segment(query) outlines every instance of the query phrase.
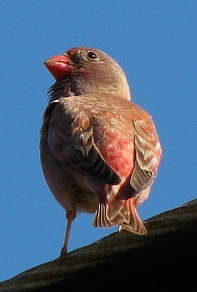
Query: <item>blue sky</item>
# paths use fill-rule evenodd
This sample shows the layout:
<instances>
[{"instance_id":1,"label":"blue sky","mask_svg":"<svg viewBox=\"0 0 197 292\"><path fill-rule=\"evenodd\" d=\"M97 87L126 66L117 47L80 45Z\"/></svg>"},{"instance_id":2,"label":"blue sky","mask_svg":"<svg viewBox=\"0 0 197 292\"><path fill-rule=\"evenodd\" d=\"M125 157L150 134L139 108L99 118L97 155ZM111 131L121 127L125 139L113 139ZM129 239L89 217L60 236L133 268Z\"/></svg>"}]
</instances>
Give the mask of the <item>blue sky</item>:
<instances>
[{"instance_id":1,"label":"blue sky","mask_svg":"<svg viewBox=\"0 0 197 292\"><path fill-rule=\"evenodd\" d=\"M51 260L57 257L62 246L66 221L63 209L57 204L45 182L39 160L39 130L41 125L43 112L47 103L47 89L55 81L43 65L44 60L53 55L61 53L74 46L88 46L103 50L115 59L124 69L132 89L133 101L151 113L155 122L163 148L163 159L149 199L139 209L141 218L146 219L159 213L178 206L196 197L196 184L197 162L196 148L197 140L197 99L196 88L197 34L196 1L98 1L35 1L2 1L0 13L1 55L1 139L0 148L1 156L0 171L1 175L0 218L0 260L1 266L0 281L7 279L29 268ZM117 228L99 229L91 227L93 215L80 214L73 224L69 247L70 251L91 243L117 230Z\"/></svg>"}]
</instances>

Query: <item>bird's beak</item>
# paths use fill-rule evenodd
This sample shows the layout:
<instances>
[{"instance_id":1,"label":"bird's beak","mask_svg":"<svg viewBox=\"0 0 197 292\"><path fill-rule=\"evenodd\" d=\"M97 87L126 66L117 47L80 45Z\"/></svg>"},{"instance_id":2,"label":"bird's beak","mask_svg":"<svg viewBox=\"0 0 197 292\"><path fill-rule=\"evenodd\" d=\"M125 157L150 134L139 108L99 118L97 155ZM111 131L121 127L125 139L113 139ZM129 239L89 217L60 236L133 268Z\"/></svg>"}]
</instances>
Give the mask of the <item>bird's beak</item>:
<instances>
[{"instance_id":1,"label":"bird's beak","mask_svg":"<svg viewBox=\"0 0 197 292\"><path fill-rule=\"evenodd\" d=\"M50 58L45 61L44 64L50 72L54 77L57 81L58 80L62 77L70 74L72 70L71 64L72 64L70 59L65 55L58 55Z\"/></svg>"}]
</instances>

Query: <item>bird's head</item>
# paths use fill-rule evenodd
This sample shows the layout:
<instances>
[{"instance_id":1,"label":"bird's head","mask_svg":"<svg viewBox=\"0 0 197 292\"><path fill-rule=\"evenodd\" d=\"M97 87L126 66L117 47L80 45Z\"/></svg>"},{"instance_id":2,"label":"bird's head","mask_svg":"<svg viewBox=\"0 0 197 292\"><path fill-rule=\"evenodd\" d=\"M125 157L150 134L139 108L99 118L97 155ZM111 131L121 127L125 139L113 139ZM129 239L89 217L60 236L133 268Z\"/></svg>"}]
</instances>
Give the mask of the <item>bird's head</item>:
<instances>
[{"instance_id":1,"label":"bird's head","mask_svg":"<svg viewBox=\"0 0 197 292\"><path fill-rule=\"evenodd\" d=\"M128 84L124 73L120 66L116 63L113 59L103 52L98 50L85 47L76 47L67 51L66 53L52 57L46 60L44 64L56 80L56 83L61 82L59 83L64 84L64 80L71 83L72 90L74 95L93 93L99 92L100 93L104 92L105 93L109 92L112 93L120 94L124 97L129 100L130 98L130 93ZM68 83L66 86L68 87Z\"/></svg>"}]
</instances>

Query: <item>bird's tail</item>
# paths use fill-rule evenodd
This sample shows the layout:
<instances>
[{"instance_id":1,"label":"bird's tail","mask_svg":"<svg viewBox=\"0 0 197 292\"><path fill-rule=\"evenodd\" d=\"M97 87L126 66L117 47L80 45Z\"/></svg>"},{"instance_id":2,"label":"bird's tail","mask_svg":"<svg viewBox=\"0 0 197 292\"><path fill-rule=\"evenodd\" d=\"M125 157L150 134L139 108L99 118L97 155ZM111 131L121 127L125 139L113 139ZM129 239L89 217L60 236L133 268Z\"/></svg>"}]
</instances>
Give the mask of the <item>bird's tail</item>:
<instances>
[{"instance_id":1,"label":"bird's tail","mask_svg":"<svg viewBox=\"0 0 197 292\"><path fill-rule=\"evenodd\" d=\"M138 201L140 197L140 193L135 196L128 198L124 199L124 195L118 191L119 195L112 195L108 202L100 202L97 209L94 220L93 225L97 227L109 227L115 225L119 225L121 229L125 229L131 232L141 235L145 235L147 232L145 227L139 217L136 209L136 205L138 205ZM141 198L142 202L148 195L149 189L142 191ZM114 187L116 186L112 186L112 192ZM138 199L136 202L136 197Z\"/></svg>"}]
</instances>

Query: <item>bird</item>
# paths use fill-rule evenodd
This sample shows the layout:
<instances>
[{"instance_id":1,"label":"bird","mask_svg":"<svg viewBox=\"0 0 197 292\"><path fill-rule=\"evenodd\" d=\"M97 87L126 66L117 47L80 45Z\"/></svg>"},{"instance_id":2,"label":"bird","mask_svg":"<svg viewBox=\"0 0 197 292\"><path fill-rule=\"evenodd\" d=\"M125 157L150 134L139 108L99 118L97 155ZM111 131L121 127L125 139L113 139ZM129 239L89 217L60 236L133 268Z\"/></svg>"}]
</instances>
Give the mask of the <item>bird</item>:
<instances>
[{"instance_id":1,"label":"bird","mask_svg":"<svg viewBox=\"0 0 197 292\"><path fill-rule=\"evenodd\" d=\"M156 177L162 154L162 149L153 120L149 113L131 101L130 88L124 71L116 61L102 51L86 47L74 47L61 54L47 59L44 64L55 79L55 83L48 90L49 99L47 107L44 113L43 122L40 133L40 156L43 173L50 190L60 205L65 209L67 222L63 247L61 251L61 256L67 253L70 234L72 223L78 213L94 213L93 226L98 227L109 227L118 225L120 231L125 230L140 235L145 235L147 231L137 212L137 207L147 199L152 185Z\"/></svg>"}]
</instances>

